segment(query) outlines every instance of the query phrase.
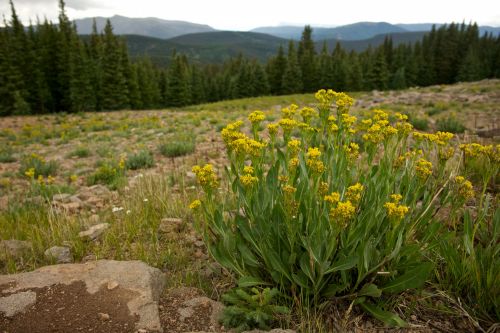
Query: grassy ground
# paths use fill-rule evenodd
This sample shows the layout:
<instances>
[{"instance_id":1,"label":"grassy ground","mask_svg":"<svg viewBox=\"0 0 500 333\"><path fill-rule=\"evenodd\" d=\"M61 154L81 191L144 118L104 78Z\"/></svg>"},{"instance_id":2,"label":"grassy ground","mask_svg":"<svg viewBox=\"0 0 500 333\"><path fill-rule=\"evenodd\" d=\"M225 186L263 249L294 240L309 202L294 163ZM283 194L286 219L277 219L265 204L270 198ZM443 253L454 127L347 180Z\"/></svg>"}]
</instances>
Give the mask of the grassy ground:
<instances>
[{"instance_id":1,"label":"grassy ground","mask_svg":"<svg viewBox=\"0 0 500 333\"><path fill-rule=\"evenodd\" d=\"M196 164L211 163L220 171L226 161L224 146L218 132L228 123L245 117L251 111L258 109L265 111L269 121L277 119L281 108L293 103L304 106L315 102L313 94L254 98L193 106L172 110L47 115L3 118L0 124L0 240L14 239L32 242L32 250L18 258L0 256L0 273L10 273L29 270L52 262L44 256L44 251L51 246L70 246L76 262L95 257L120 260L140 259L169 273L171 286L185 285L200 287L214 296L229 286L231 280L220 276L213 279L212 265L192 225L192 216L187 206L197 195L191 167ZM407 113L415 127L428 131L444 129L459 132L461 141L469 141L476 130L499 129L500 81L482 81L482 82L386 92L354 93L357 103L353 108L355 114L375 108ZM98 241L84 241L77 234L98 221L109 223L110 227ZM75 203L53 201L53 195L66 193L76 196ZM174 228L166 227L165 218L178 218L183 221ZM307 321L313 326L314 318ZM34 175L29 174L33 167Z\"/></svg>"}]
</instances>

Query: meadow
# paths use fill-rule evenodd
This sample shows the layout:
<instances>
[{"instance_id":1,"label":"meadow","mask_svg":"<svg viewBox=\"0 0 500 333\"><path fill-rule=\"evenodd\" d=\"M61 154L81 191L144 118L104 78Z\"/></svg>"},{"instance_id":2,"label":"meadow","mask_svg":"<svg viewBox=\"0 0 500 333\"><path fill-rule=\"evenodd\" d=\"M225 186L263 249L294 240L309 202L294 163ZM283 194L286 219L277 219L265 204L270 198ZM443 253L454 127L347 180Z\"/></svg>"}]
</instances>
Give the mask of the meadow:
<instances>
[{"instance_id":1,"label":"meadow","mask_svg":"<svg viewBox=\"0 0 500 333\"><path fill-rule=\"evenodd\" d=\"M329 331L332 325L322 316L333 313L345 327L354 327L364 315L391 326L430 327L434 319L442 329L485 330L498 328L500 291L494 281L500 280L499 246L500 220L498 198L500 80L485 81L396 91L352 93L355 102L336 96L315 98L314 94L251 98L165 110L127 111L7 117L0 121L0 240L29 241L28 251L0 254L1 274L31 270L57 261L44 253L53 246L67 246L75 263L98 259L141 260L168 273L169 287L194 286L203 289L210 296L233 304L226 318L228 325L262 327L273 322L306 331ZM274 258L271 251L256 245L264 236L253 232L241 220L263 229L270 224L268 216L285 223L303 215L320 222L322 228L304 232L288 229L284 241L290 248L290 258ZM267 146L253 156L246 140L242 149L236 139L267 141ZM314 131L315 124L332 125L336 126L333 142ZM81 237L81 232L104 222L107 229L95 238ZM231 322L238 313L262 312L267 316L247 319L250 323ZM282 119L297 119L306 106L302 128L287 128ZM275 211L266 206L274 200L283 200L283 210ZM284 132L273 138L269 124L279 124ZM413 129L422 133L452 133L438 138L413 134ZM391 124L407 137L390 138ZM363 243L370 233L392 234ZM275 168L289 170L291 174L270 176ZM328 118L329 104L336 105L336 118ZM299 171L292 173L288 163L295 158ZM334 176L325 178L325 169L335 166ZM381 121L382 132L370 131L371 126ZM252 292L265 303L250 303ZM334 228L328 219L339 221ZM475 141L483 146L466 146ZM320 200L310 193L320 193Z\"/></svg>"}]
</instances>

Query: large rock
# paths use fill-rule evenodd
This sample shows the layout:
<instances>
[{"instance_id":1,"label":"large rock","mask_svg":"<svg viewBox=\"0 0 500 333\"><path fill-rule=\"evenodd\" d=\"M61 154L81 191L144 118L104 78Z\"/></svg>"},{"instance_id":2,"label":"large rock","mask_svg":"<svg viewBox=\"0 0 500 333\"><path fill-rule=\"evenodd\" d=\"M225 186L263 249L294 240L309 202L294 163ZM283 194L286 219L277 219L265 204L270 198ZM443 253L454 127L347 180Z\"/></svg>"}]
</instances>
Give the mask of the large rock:
<instances>
[{"instance_id":1,"label":"large rock","mask_svg":"<svg viewBox=\"0 0 500 333\"><path fill-rule=\"evenodd\" d=\"M0 240L0 259L5 255L17 258L21 257L32 249L32 245L31 242L11 239L13 240Z\"/></svg>"},{"instance_id":2,"label":"large rock","mask_svg":"<svg viewBox=\"0 0 500 333\"><path fill-rule=\"evenodd\" d=\"M69 285L80 281L84 283L89 294L94 294L103 289L108 289L112 284L116 288L122 288L132 296L125 301L131 314L139 316L136 325L136 329L144 329L150 332L162 332L158 309L158 302L165 283L165 276L160 270L151 267L140 261L123 261L101 260L81 264L70 264L47 266L31 272L12 275L0 275L0 289L2 294L11 296L20 294L19 291L25 292L31 289L50 287L57 285ZM4 296L0 301L0 310L6 314L12 312L12 300Z\"/></svg>"},{"instance_id":3,"label":"large rock","mask_svg":"<svg viewBox=\"0 0 500 333\"><path fill-rule=\"evenodd\" d=\"M44 253L47 259L52 259L56 261L56 263L60 264L65 263L72 263L73 261L73 257L71 253L71 251L69 247L59 246L53 246L45 251Z\"/></svg>"},{"instance_id":4,"label":"large rock","mask_svg":"<svg viewBox=\"0 0 500 333\"><path fill-rule=\"evenodd\" d=\"M36 303L36 293L32 291L26 291L20 292L15 294L4 297L0 297L0 312L4 312L7 317L11 317L20 312L24 312L26 308Z\"/></svg>"},{"instance_id":5,"label":"large rock","mask_svg":"<svg viewBox=\"0 0 500 333\"><path fill-rule=\"evenodd\" d=\"M96 240L105 230L109 228L109 224L107 223L102 223L97 225L91 226L88 230L80 232L79 235L80 238L91 240Z\"/></svg>"}]
</instances>

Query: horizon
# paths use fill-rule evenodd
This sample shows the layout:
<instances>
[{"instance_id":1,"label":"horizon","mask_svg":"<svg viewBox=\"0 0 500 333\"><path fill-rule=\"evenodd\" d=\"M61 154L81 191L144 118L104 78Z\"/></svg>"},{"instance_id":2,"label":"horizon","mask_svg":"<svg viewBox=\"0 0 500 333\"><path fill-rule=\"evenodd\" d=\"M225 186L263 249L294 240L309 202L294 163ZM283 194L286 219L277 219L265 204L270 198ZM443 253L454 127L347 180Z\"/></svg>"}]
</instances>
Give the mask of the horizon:
<instances>
[{"instance_id":1,"label":"horizon","mask_svg":"<svg viewBox=\"0 0 500 333\"><path fill-rule=\"evenodd\" d=\"M139 8L130 0L108 0L99 2L95 0L66 0L66 12L71 21L85 18L121 16L140 19L153 18L171 21L182 21L207 25L218 30L248 31L260 27L277 27L288 26L301 27L308 25L319 28L330 28L362 22L383 22L395 25L400 24L423 24L476 23L481 26L500 27L500 14L490 13L484 8L494 7L494 1L478 0L473 4L448 1L437 2L430 0L423 0L416 4L404 4L391 0L381 0L375 4L359 0L339 6L326 1L315 1L305 8L282 1L267 3L257 0L250 5L237 6L229 0L215 0L209 3L193 1L182 2L171 7L153 0L143 0L144 5ZM57 21L59 11L58 0L14 0L14 6L19 17L24 24L41 20ZM8 1L3 1L0 5L0 12L8 21L11 13ZM316 10L319 6L325 9L320 11ZM222 9L230 15L221 14ZM192 6L197 6L198 10L193 10ZM345 12L353 13L345 16ZM427 8L434 8L431 12Z\"/></svg>"}]
</instances>

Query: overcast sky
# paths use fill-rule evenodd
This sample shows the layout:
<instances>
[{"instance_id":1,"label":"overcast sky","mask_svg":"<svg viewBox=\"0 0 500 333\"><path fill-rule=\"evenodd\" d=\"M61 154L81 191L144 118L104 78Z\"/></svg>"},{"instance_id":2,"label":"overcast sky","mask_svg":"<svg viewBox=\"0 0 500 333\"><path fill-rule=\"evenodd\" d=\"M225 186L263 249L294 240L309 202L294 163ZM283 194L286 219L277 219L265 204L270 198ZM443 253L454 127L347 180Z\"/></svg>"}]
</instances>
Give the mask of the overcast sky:
<instances>
[{"instance_id":1,"label":"overcast sky","mask_svg":"<svg viewBox=\"0 0 500 333\"><path fill-rule=\"evenodd\" d=\"M322 26L333 26L364 21L385 21L391 23L423 23L476 22L481 25L500 26L500 2L491 0L414 0L410 1L400 0L319 0L299 1L247 0L243 1L231 0L180 0L174 1L162 0L66 0L67 13L70 19L98 16L110 17L116 14L131 17L156 17L171 20L180 20L206 24L218 29L247 30L260 26L273 26L286 24L297 25L308 24ZM56 20L58 13L58 0L14 0L15 7L22 20L27 23L29 19L35 21L37 16L42 19L46 17L51 20ZM0 0L0 12L8 19L10 15L8 0Z\"/></svg>"}]
</instances>

